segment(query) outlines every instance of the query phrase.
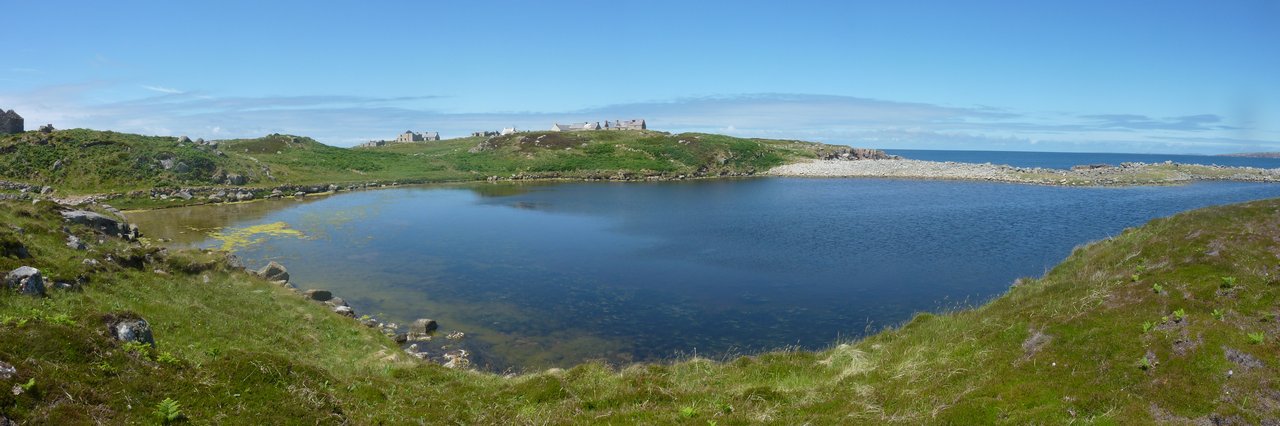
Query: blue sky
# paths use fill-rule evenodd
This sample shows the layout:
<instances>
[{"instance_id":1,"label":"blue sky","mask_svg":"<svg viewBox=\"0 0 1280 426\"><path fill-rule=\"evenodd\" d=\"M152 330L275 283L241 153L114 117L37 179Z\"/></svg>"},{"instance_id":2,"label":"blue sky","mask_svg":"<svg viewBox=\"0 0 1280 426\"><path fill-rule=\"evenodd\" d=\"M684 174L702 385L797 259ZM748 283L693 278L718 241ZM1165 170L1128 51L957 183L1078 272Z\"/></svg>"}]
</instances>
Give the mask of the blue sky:
<instances>
[{"instance_id":1,"label":"blue sky","mask_svg":"<svg viewBox=\"0 0 1280 426\"><path fill-rule=\"evenodd\" d=\"M508 126L542 130L554 122L646 118L654 129L802 139L884 148L1196 153L1280 150L1280 2L979 1L821 2L686 1L630 2L289 2L80 2L15 0L6 4L0 37L9 47L0 63L0 107L17 109L32 127L41 124L217 139L279 133L304 134L338 146L391 137L406 129L439 131L447 137Z\"/></svg>"}]
</instances>

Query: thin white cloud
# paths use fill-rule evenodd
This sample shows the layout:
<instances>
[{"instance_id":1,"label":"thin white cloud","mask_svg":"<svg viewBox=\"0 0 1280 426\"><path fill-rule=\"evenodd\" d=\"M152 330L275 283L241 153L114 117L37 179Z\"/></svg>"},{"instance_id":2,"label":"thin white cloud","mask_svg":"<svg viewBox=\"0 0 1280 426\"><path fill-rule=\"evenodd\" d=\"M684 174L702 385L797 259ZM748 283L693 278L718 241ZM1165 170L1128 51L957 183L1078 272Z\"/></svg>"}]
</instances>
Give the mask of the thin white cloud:
<instances>
[{"instance_id":1,"label":"thin white cloud","mask_svg":"<svg viewBox=\"0 0 1280 426\"><path fill-rule=\"evenodd\" d=\"M187 92L180 90L161 86L143 85L139 86L143 88L151 91L168 94L183 94Z\"/></svg>"},{"instance_id":2,"label":"thin white cloud","mask_svg":"<svg viewBox=\"0 0 1280 426\"><path fill-rule=\"evenodd\" d=\"M159 86L142 86L156 95L113 102L95 102L96 94L112 90L112 84L99 82L76 85L52 86L22 93L0 93L0 105L17 109L32 122L51 122L60 128L81 127L153 134L184 135L209 139L251 137L271 133L285 133L311 136L332 145L349 146L371 139L386 139L405 129L437 131L446 136L462 136L478 130L494 130L512 126L522 129L548 129L552 123L643 118L655 129L676 132L694 131L733 134L739 136L797 139L882 148L1034 150L1217 153L1240 151L1280 151L1280 135L1260 133L1250 138L1234 138L1241 125L1218 115L1206 114L1159 118L1138 114L1026 114L985 106L961 107L841 96L790 94L758 94L678 99L668 101L621 104L564 112L448 113L431 110L435 96L388 97L333 95L243 97L183 91Z\"/></svg>"}]
</instances>

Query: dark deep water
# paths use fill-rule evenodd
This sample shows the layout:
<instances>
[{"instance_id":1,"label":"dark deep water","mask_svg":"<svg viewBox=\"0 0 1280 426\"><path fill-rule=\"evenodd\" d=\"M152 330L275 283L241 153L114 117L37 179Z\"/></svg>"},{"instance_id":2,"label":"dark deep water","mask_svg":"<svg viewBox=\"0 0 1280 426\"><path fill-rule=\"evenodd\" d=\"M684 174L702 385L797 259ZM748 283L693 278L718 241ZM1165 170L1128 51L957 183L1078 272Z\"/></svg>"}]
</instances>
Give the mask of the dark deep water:
<instances>
[{"instance_id":1,"label":"dark deep water","mask_svg":"<svg viewBox=\"0 0 1280 426\"><path fill-rule=\"evenodd\" d=\"M1105 163L1115 165L1125 162L1157 163L1167 161L1190 164L1267 168L1280 168L1280 158L1263 158L1193 155L1163 154L1103 153L1022 152L1016 151L973 151L951 150L904 150L886 149L887 153L918 160L1005 164L1020 167L1032 167L1068 169L1076 165Z\"/></svg>"},{"instance_id":2,"label":"dark deep water","mask_svg":"<svg viewBox=\"0 0 1280 426\"><path fill-rule=\"evenodd\" d=\"M308 237L270 237L237 253L253 267L274 258L287 266L299 288L326 288L347 300L358 311L403 323L422 316L439 320L442 330L463 330L478 362L497 369L566 366L591 358L618 362L650 360L691 353L714 356L796 345L812 349L907 319L915 312L981 302L999 294L1018 276L1038 276L1066 257L1074 246L1113 235L1154 218L1204 206L1280 196L1280 184L1206 183L1175 187L1075 188L1004 184L900 180L763 178L759 179L653 183L483 184L472 186L428 186L345 193L331 197L164 210L130 214L148 236L170 238L179 244L218 246L198 230L284 222Z\"/></svg>"}]
</instances>

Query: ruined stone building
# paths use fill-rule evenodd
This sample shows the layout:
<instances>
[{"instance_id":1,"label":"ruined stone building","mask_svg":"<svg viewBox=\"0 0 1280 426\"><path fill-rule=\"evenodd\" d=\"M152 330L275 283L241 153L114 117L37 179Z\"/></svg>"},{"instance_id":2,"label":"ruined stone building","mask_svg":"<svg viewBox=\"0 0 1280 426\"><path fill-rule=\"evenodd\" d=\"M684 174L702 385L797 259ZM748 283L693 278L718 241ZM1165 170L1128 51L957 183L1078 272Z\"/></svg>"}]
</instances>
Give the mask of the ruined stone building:
<instances>
[{"instance_id":1,"label":"ruined stone building","mask_svg":"<svg viewBox=\"0 0 1280 426\"><path fill-rule=\"evenodd\" d=\"M605 121L605 130L646 130L647 127L644 119L634 119L632 120L616 120L613 122Z\"/></svg>"},{"instance_id":2,"label":"ruined stone building","mask_svg":"<svg viewBox=\"0 0 1280 426\"><path fill-rule=\"evenodd\" d=\"M625 120L605 121L603 127L600 122L592 123L587 122L567 124L561 124L557 123L553 124L551 130L556 132L571 131L602 130L643 130L648 129L644 119L634 119L632 120Z\"/></svg>"},{"instance_id":3,"label":"ruined stone building","mask_svg":"<svg viewBox=\"0 0 1280 426\"><path fill-rule=\"evenodd\" d=\"M407 130L396 138L396 142L411 142L434 141L439 141L440 139L438 132L429 132L419 133Z\"/></svg>"},{"instance_id":4,"label":"ruined stone building","mask_svg":"<svg viewBox=\"0 0 1280 426\"><path fill-rule=\"evenodd\" d=\"M7 134L20 133L25 131L24 124L24 119L13 110L6 111L0 108L0 135Z\"/></svg>"}]
</instances>

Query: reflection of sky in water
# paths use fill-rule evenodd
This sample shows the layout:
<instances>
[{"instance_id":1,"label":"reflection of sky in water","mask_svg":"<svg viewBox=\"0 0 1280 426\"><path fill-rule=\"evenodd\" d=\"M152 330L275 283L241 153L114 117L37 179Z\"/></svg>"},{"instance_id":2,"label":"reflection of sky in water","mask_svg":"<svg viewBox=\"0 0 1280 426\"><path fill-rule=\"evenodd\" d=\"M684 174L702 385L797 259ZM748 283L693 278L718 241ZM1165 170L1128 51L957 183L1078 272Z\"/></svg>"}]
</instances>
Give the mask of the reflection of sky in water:
<instances>
[{"instance_id":1,"label":"reflection of sky in water","mask_svg":"<svg viewBox=\"0 0 1280 426\"><path fill-rule=\"evenodd\" d=\"M909 318L910 313L998 295L1017 276L1040 275L1080 243L1105 237L1153 218L1206 205L1280 196L1280 185L1208 184L1163 188L1085 189L978 183L887 180L756 179L686 183L608 183L483 187L485 191L427 187L358 192L304 202L270 201L231 214L146 212L134 216L146 232L157 234L190 217L222 217L234 227L282 221L316 239L274 238L239 253L254 266L273 258L286 264L299 287L332 289L363 313L378 313L401 322L424 316L440 320L443 328L464 330L493 365L550 366L599 357L619 361L660 358L684 351L711 354L794 345L821 347L838 338Z\"/></svg>"}]
</instances>

